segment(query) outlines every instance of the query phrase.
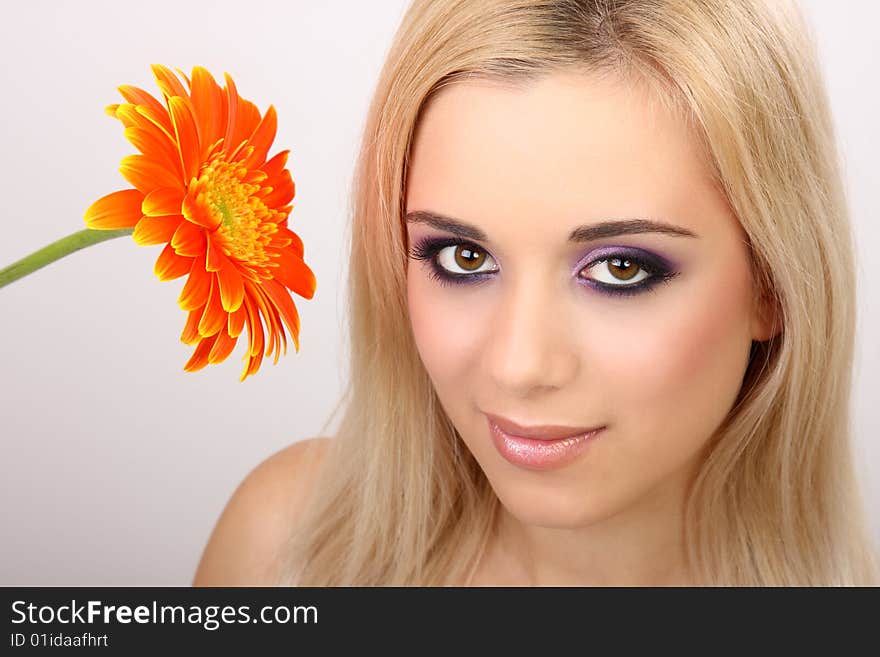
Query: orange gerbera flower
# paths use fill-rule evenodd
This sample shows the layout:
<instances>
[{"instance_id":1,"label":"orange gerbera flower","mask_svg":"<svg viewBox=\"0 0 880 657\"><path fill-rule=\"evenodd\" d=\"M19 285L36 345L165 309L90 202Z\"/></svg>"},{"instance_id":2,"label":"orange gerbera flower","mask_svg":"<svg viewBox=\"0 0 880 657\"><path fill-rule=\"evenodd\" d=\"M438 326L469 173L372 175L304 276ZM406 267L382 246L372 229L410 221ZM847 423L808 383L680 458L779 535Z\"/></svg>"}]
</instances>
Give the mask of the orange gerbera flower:
<instances>
[{"instance_id":1,"label":"orange gerbera flower","mask_svg":"<svg viewBox=\"0 0 880 657\"><path fill-rule=\"evenodd\" d=\"M189 314L180 340L197 348L183 369L190 372L226 360L246 323L249 344L240 381L257 372L264 357L275 351L274 363L278 363L281 341L286 355L287 341L282 323L289 329L298 353L299 316L289 290L311 300L317 284L313 273L303 260L303 242L286 226L296 188L286 165L289 149L265 159L276 134L276 112L271 104L263 117L255 105L239 96L232 78L225 73L226 86L221 88L206 69L194 66L191 80L178 70L187 87L166 67L154 64L151 68L165 100L165 107L148 92L128 84L117 87L127 103L109 105L105 112L123 122L126 138L142 153L123 158L119 171L134 188L113 192L94 202L84 214L87 227L93 229L133 228L133 240L140 245L166 244L153 269L159 280L171 280L188 274L177 304ZM263 321L267 325L268 341L264 340Z\"/></svg>"}]
</instances>

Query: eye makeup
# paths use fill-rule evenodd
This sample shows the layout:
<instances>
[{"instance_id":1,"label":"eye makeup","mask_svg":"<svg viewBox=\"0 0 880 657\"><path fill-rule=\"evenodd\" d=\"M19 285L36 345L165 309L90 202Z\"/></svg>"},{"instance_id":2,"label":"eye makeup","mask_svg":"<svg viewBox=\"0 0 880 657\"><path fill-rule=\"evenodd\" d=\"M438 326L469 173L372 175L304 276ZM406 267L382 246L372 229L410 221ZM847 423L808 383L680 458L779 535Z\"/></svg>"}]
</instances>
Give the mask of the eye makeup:
<instances>
[{"instance_id":1,"label":"eye makeup","mask_svg":"<svg viewBox=\"0 0 880 657\"><path fill-rule=\"evenodd\" d=\"M679 274L674 265L659 255L643 249L625 246L605 246L593 250L579 263L576 269L580 272L600 267L608 272L608 279L621 280L612 273L614 269L626 269L633 266L648 275L634 283L609 283L578 275L578 281L602 293L614 295L633 295L654 290L659 284L668 282Z\"/></svg>"},{"instance_id":2,"label":"eye makeup","mask_svg":"<svg viewBox=\"0 0 880 657\"><path fill-rule=\"evenodd\" d=\"M580 283L602 294L613 296L631 296L654 290L658 284L667 282L677 275L674 265L661 256L642 249L624 246L605 246L593 250L579 262L575 270L578 274L577 278ZM447 237L440 238L426 237L417 241L410 250L410 258L425 262L430 277L443 285L478 285L493 277L498 268L483 272L457 274L440 265L438 256L443 249L450 247L461 247L491 256L486 250L475 244L457 238ZM634 267L638 269L637 282L626 283L615 272L625 271ZM604 271L605 281L581 275L581 273L595 270ZM609 283L608 280L618 280L622 283Z\"/></svg>"}]
</instances>

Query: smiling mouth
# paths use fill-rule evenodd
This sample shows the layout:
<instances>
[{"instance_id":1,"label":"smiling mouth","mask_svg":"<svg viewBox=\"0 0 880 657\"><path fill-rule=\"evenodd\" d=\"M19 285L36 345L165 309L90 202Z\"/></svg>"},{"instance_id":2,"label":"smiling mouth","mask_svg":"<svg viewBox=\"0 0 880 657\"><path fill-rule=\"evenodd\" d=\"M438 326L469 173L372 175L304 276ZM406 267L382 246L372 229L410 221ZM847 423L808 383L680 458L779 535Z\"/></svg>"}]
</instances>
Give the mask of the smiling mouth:
<instances>
[{"instance_id":1,"label":"smiling mouth","mask_svg":"<svg viewBox=\"0 0 880 657\"><path fill-rule=\"evenodd\" d=\"M513 465L530 470L546 470L560 468L574 461L594 443L597 436L603 432L606 427L589 429L585 432L571 436L555 438L541 438L517 436L507 433L487 417L491 440L496 449L503 458Z\"/></svg>"},{"instance_id":2,"label":"smiling mouth","mask_svg":"<svg viewBox=\"0 0 880 657\"><path fill-rule=\"evenodd\" d=\"M605 426L587 427L578 427L559 425L522 425L501 416L489 413L484 413L489 422L508 436L515 438L523 438L536 440L551 441L582 436L600 431Z\"/></svg>"}]
</instances>

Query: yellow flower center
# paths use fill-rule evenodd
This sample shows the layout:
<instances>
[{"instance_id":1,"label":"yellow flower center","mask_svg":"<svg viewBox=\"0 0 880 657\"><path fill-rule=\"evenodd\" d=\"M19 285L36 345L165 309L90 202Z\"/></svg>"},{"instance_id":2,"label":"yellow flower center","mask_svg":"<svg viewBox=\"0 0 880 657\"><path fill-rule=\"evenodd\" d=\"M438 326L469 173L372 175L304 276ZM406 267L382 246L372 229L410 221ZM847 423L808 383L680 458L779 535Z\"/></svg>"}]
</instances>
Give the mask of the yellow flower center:
<instances>
[{"instance_id":1,"label":"yellow flower center","mask_svg":"<svg viewBox=\"0 0 880 657\"><path fill-rule=\"evenodd\" d=\"M250 171L240 162L229 162L223 159L221 153L216 153L202 168L198 179L189 193L196 192L198 201L219 224L216 232L209 236L226 255L258 268L264 268L274 257L266 248L272 240L284 213L266 206L261 198L271 190L260 184L268 177L264 172L257 170Z\"/></svg>"}]
</instances>

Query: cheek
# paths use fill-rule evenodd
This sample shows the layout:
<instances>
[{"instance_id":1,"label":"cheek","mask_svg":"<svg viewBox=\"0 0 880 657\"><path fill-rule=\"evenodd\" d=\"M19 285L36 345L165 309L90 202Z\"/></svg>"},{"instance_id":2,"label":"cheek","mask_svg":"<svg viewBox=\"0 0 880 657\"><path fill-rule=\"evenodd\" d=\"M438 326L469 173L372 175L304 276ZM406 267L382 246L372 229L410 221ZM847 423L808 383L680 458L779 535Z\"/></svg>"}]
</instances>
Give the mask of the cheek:
<instances>
[{"instance_id":1,"label":"cheek","mask_svg":"<svg viewBox=\"0 0 880 657\"><path fill-rule=\"evenodd\" d=\"M650 300L650 304L629 312L629 321L616 325L600 343L607 346L599 351L592 349L609 389L606 394L611 410L628 429L622 433L646 440L647 436L662 437L665 444L678 441L694 446L706 440L726 416L741 386L751 342L749 331L749 280L747 270L732 263L729 267L719 266L712 271L703 271L691 281L674 282Z\"/></svg>"},{"instance_id":2,"label":"cheek","mask_svg":"<svg viewBox=\"0 0 880 657\"><path fill-rule=\"evenodd\" d=\"M468 358L479 338L479 332L477 328L480 324L473 313L467 313L467 304L462 303L462 293L452 286L443 287L420 270L422 263L411 263L407 278L408 305L413 336L421 359L440 395L451 380L457 380L468 371Z\"/></svg>"}]
</instances>

